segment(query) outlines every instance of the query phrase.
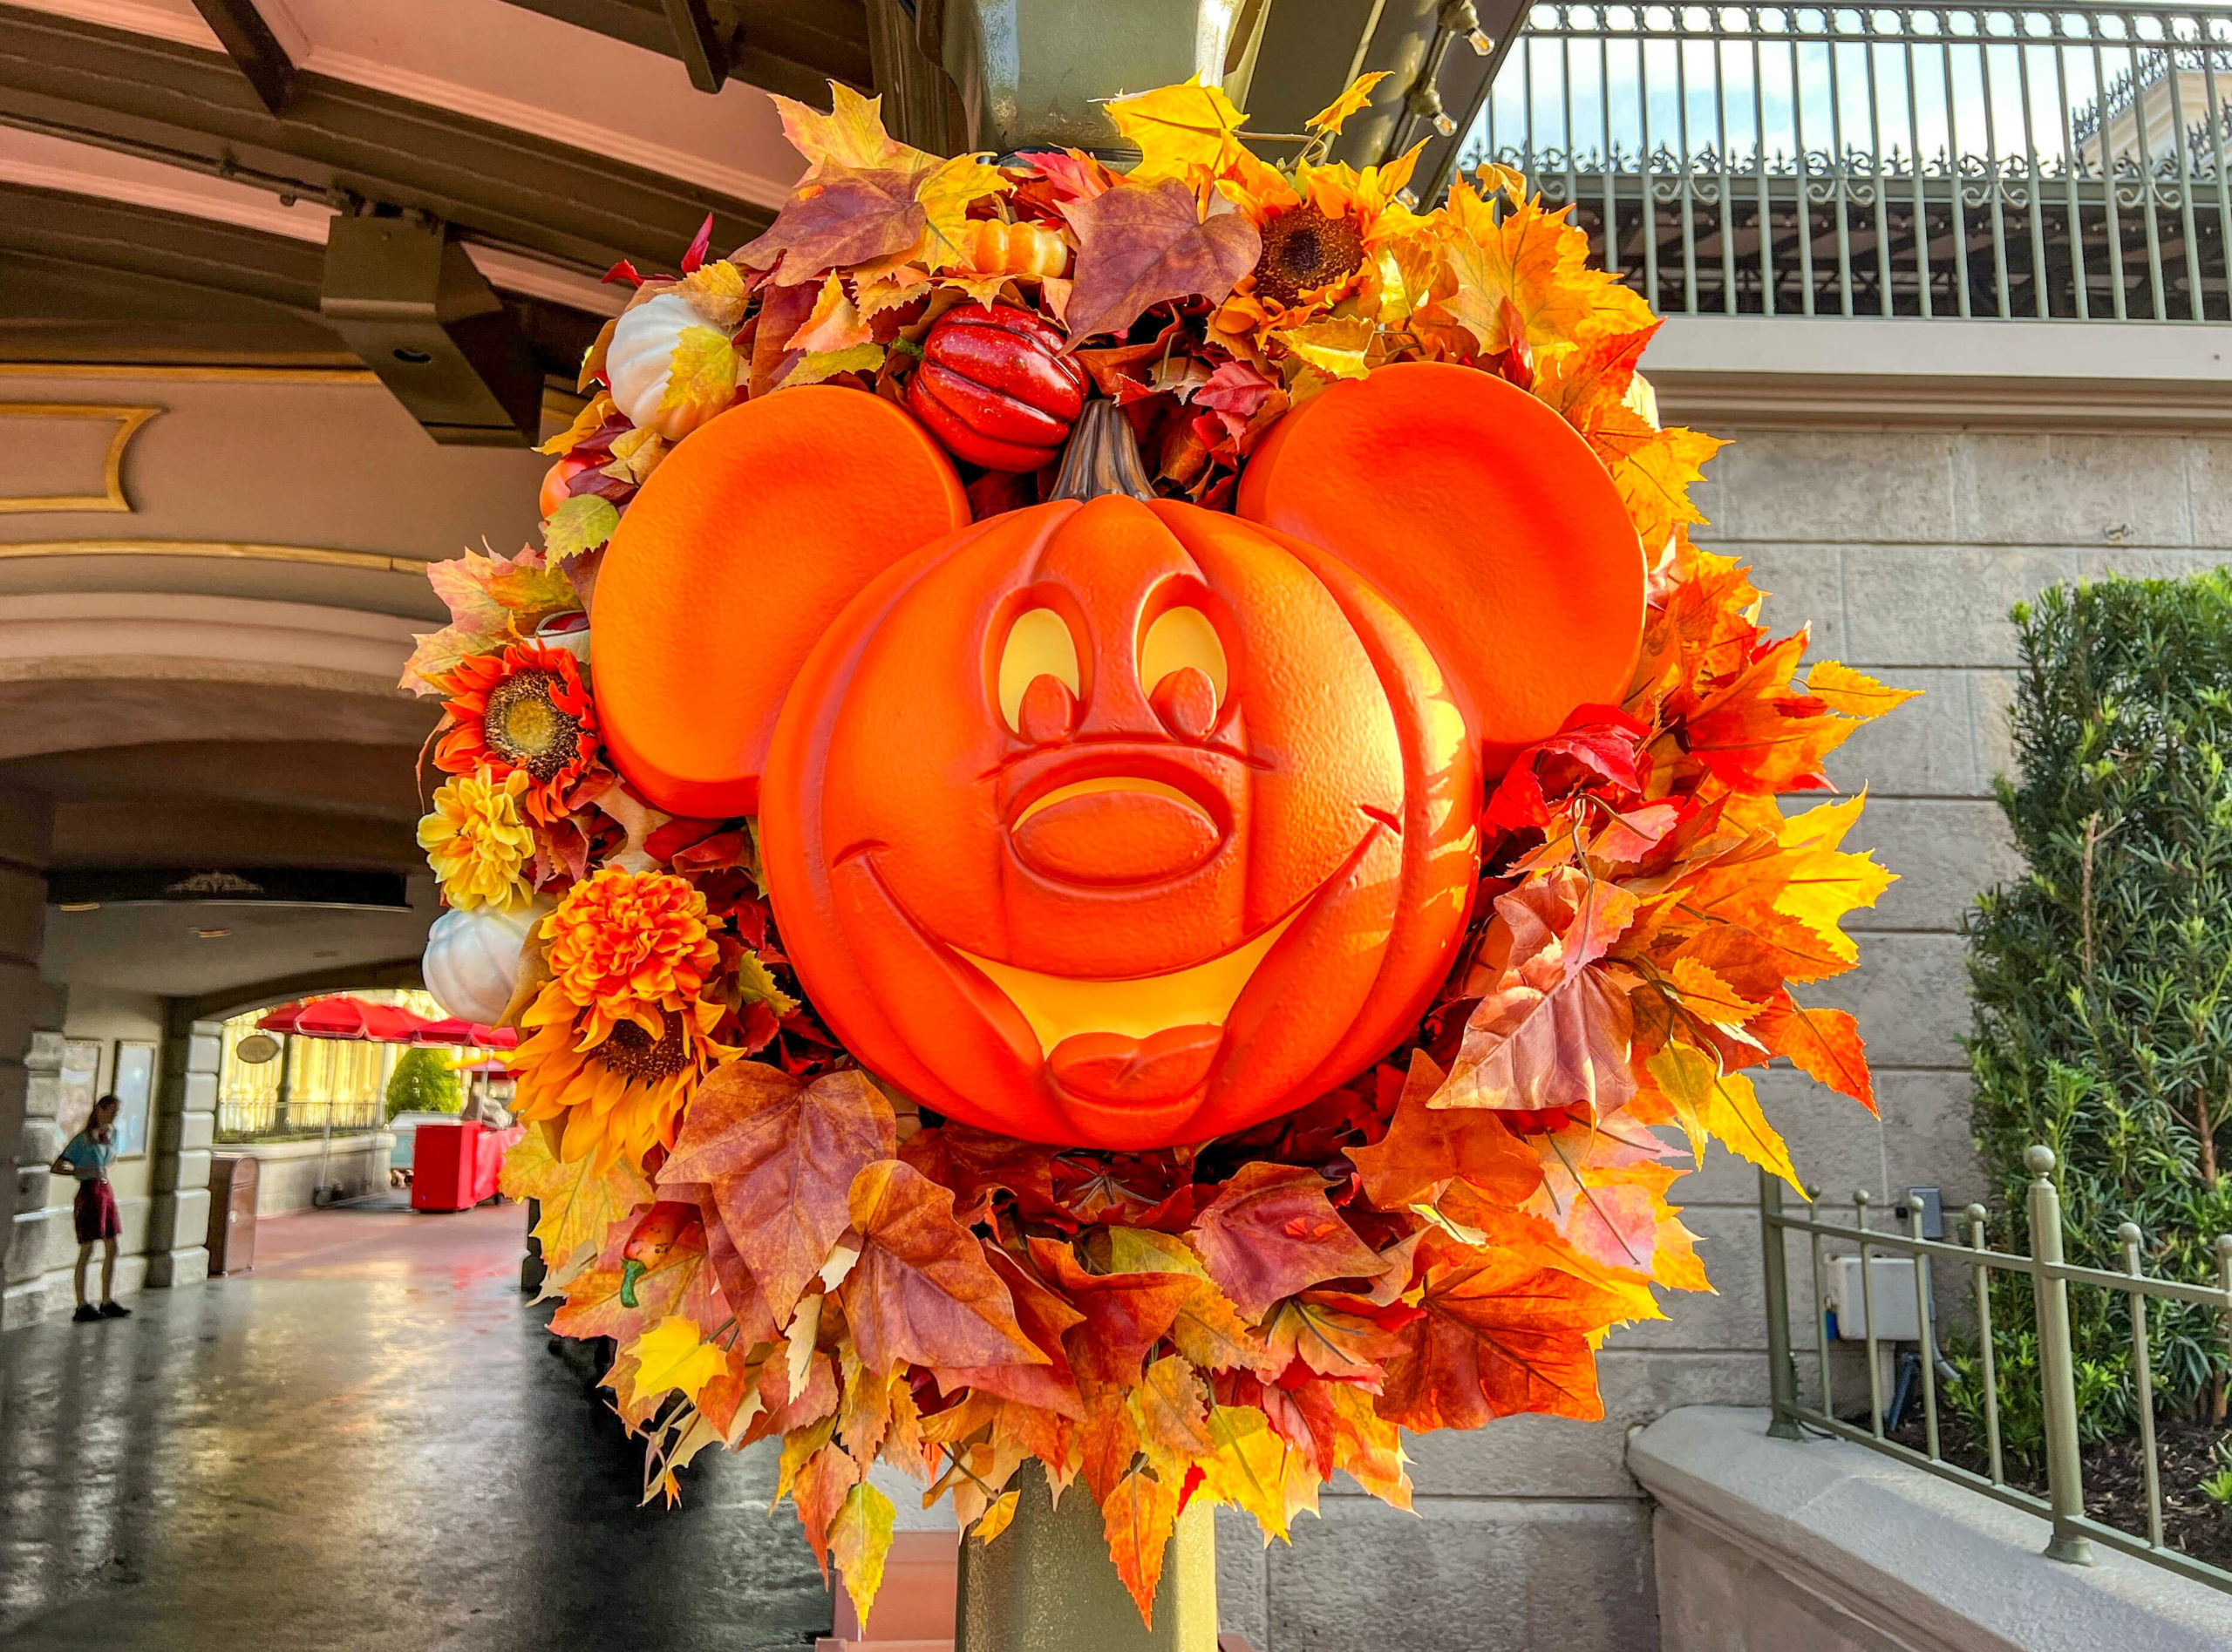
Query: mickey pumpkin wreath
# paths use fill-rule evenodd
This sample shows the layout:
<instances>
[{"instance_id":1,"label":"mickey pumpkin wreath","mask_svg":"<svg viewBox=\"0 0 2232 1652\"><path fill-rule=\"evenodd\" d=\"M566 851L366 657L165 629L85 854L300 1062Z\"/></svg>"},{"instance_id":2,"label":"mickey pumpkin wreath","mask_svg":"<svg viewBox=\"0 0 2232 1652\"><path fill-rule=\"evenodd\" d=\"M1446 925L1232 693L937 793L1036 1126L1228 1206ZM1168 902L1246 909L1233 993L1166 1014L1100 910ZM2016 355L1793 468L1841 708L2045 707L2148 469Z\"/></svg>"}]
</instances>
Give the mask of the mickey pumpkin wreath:
<instances>
[{"instance_id":1,"label":"mickey pumpkin wreath","mask_svg":"<svg viewBox=\"0 0 2232 1652\"><path fill-rule=\"evenodd\" d=\"M1823 755L1905 696L1766 634L1744 570L1691 544L1691 487L1718 442L1659 424L1637 361L1657 325L1639 296L1587 264L1585 236L1493 167L1421 213L1405 194L1412 157L1361 172L1323 160L1371 77L1310 123L1320 139L1285 168L1253 156L1221 92L1187 84L1109 106L1142 160L1122 174L1076 151L939 160L887 137L874 104L836 86L830 115L778 99L808 171L759 240L638 287L583 364L582 415L549 445L544 547L436 567L454 622L419 642L405 684L445 700L428 844L447 903L427 965L437 994L519 1025L518 1111L534 1127L506 1163L505 1191L537 1199L558 1334L617 1342L608 1386L647 1451L647 1499L704 1447L781 1438L780 1490L867 1614L894 1525L874 1461L918 1474L984 1540L1012 1519L1025 1459L1090 1497L1143 1614L1181 1507L1205 1496L1283 1536L1336 1470L1406 1506L1402 1435L1528 1412L1597 1417L1595 1350L1615 1325L1662 1316L1653 1289L1707 1287L1668 1189L1711 1140L1794 1180L1745 1072L1778 1057L1872 1107L1854 1019L1792 996L1856 961L1841 916L1876 899L1890 874L1841 846L1858 799L1786 816L1777 794L1825 787Z\"/></svg>"}]
</instances>

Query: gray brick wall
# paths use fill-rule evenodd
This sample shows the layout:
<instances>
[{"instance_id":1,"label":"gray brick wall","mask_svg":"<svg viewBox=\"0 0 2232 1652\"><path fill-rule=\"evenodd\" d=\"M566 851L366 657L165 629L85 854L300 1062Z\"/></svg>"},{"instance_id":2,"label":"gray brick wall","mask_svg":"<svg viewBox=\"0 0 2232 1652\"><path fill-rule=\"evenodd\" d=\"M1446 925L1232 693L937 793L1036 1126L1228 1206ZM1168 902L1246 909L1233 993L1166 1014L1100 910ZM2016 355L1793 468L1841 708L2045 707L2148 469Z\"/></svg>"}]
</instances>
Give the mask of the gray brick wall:
<instances>
[{"instance_id":1,"label":"gray brick wall","mask_svg":"<svg viewBox=\"0 0 2232 1652\"><path fill-rule=\"evenodd\" d=\"M1751 562L1777 631L1812 622L1814 650L1926 694L1850 740L1828 765L1841 788L1869 788L1871 803L1848 846L1870 846L1902 880L1849 927L1861 936L1862 966L1817 995L1861 1016L1877 1076L1882 1124L1797 1075L1769 1073L1759 1091L1806 1177L1836 1193L1925 1182L1961 1205L1984 1193L1969 1139L1966 1070L1957 1041L1968 1023L1959 918L1977 889L2020 872L1990 797L1991 777L2011 765L2004 715L2016 661L2008 608L2053 581L2112 572L2176 575L2232 556L2232 438L2154 435L1719 430L1732 439L1698 496L1711 521L1699 542ZM1761 1279L1752 1169L1718 1152L1677 1189L1719 1294L1669 1297L1670 1320L1620 1333L1601 1358L1607 1419L1596 1426L1533 1417L1408 1442L1422 1524L1350 1496L1327 1498L1324 1520L1299 1524L1293 1549L1274 1548L1261 1574L1228 1569L1228 1594L1262 1587L1263 1600L1233 1599L1232 1621L1269 1628L1269 1652L1385 1643L1426 1652L1637 1652L1657 1644L1647 1522L1622 1461L1628 1428L1683 1404L1765 1404Z\"/></svg>"}]
</instances>

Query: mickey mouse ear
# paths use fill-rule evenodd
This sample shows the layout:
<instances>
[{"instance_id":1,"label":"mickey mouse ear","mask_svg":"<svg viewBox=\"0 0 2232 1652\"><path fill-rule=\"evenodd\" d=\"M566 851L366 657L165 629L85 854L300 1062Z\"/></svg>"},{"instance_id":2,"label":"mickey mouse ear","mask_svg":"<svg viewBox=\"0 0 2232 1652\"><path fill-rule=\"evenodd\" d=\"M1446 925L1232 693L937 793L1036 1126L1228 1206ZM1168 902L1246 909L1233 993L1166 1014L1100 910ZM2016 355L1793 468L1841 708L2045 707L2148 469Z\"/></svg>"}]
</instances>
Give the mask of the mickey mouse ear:
<instances>
[{"instance_id":1,"label":"mickey mouse ear","mask_svg":"<svg viewBox=\"0 0 2232 1652\"><path fill-rule=\"evenodd\" d=\"M619 770L651 804L677 814L716 819L757 812L759 780L779 710L809 649L851 600L885 568L972 520L951 462L907 412L879 397L838 386L812 385L767 395L723 414L679 444L652 474L625 513L600 568L593 600L595 690L602 736Z\"/></svg>"},{"instance_id":2,"label":"mickey mouse ear","mask_svg":"<svg viewBox=\"0 0 2232 1652\"><path fill-rule=\"evenodd\" d=\"M1576 705L1617 703L1629 683L1644 619L1646 568L1638 538L1610 476L1577 432L1545 404L1494 376L1453 364L1394 364L1331 387L1282 418L1249 460L1238 486L1237 513L1332 552L1371 581L1416 627L1460 694L1493 769L1521 746L1555 733Z\"/></svg>"}]
</instances>

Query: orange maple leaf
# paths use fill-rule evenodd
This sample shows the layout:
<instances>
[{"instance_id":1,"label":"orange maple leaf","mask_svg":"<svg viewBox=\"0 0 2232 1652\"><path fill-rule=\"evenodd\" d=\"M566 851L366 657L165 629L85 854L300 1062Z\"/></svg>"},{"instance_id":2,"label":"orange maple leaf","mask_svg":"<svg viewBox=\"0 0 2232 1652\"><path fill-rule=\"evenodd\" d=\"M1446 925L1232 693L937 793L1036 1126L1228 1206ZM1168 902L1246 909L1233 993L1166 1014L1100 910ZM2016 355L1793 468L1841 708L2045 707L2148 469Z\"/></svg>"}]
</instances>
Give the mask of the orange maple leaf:
<instances>
[{"instance_id":1,"label":"orange maple leaf","mask_svg":"<svg viewBox=\"0 0 2232 1652\"><path fill-rule=\"evenodd\" d=\"M1426 1104L1443 1084L1445 1076L1423 1050L1415 1050L1387 1132L1375 1144L1344 1150L1356 1165L1367 1195L1380 1210L1397 1210L1417 1200L1431 1201L1441 1186L1460 1175L1498 1200L1515 1207L1528 1197L1541 1177L1534 1156L1494 1118L1472 1110L1433 1110Z\"/></svg>"},{"instance_id":2,"label":"orange maple leaf","mask_svg":"<svg viewBox=\"0 0 2232 1652\"><path fill-rule=\"evenodd\" d=\"M1202 1213L1188 1232L1212 1278L1243 1315L1257 1319L1278 1300L1329 1279L1376 1275L1381 1270L1378 1258L1332 1210L1323 1176L1308 1167L1253 1163L1242 1166Z\"/></svg>"},{"instance_id":3,"label":"orange maple leaf","mask_svg":"<svg viewBox=\"0 0 2232 1652\"><path fill-rule=\"evenodd\" d=\"M850 1221L861 1236L861 1254L838 1289L862 1365L881 1373L902 1362L929 1368L1050 1364L1050 1358L1023 1333L1009 1289L988 1261L983 1242L952 1216L952 1193L895 1158L871 1163L855 1178L849 1198Z\"/></svg>"}]
</instances>

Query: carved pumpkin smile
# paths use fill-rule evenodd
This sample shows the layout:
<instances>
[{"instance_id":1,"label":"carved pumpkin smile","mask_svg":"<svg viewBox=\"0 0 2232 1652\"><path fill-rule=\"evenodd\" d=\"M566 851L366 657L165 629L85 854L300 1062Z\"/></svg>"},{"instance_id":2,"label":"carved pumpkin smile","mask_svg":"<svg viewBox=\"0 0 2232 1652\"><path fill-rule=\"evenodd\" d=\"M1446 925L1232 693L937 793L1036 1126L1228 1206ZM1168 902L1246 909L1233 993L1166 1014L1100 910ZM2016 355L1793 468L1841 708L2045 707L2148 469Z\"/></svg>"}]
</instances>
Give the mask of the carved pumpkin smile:
<instances>
[{"instance_id":1,"label":"carved pumpkin smile","mask_svg":"<svg viewBox=\"0 0 2232 1652\"><path fill-rule=\"evenodd\" d=\"M784 949L821 1020L861 1064L930 1111L1028 1140L1145 1149L1245 1130L1344 1083L1407 1034L1448 974L1477 887L1484 760L1555 732L1576 704L1616 700L1627 682L1643 614L1643 555L1617 492L1580 436L1543 404L1483 373L1410 364L1323 392L1271 433L1244 474L1238 514L1119 493L1058 500L975 522L945 457L902 410L855 391L809 385L726 412L675 450L644 486L614 537L597 583L600 706L623 773L660 808L708 819L756 814L766 890ZM779 548L758 538L757 513L786 524ZM837 488L820 474L836 453L850 469Z\"/></svg>"}]
</instances>

